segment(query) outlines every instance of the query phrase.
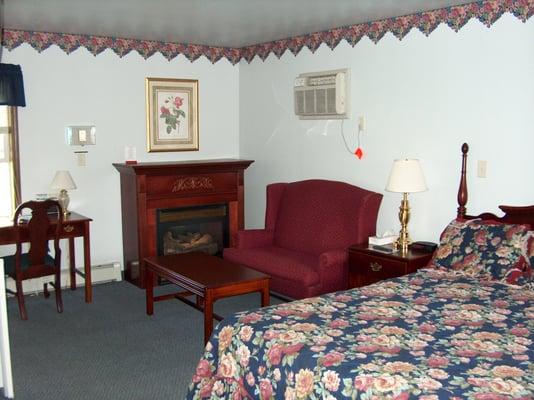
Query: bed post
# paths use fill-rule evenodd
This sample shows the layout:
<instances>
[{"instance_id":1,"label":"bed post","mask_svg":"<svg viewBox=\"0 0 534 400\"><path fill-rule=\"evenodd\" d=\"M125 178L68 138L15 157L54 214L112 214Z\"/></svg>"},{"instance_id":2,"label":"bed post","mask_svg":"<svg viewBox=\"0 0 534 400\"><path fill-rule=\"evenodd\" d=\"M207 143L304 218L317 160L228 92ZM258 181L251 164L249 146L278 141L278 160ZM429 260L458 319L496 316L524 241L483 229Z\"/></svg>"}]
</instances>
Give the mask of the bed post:
<instances>
[{"instance_id":1,"label":"bed post","mask_svg":"<svg viewBox=\"0 0 534 400\"><path fill-rule=\"evenodd\" d=\"M461 148L462 152L462 159L461 176L460 185L458 191L457 200L458 204L457 213L457 218L464 218L466 214L466 208L465 206L467 202L468 196L466 176L466 167L467 155L469 148L468 144L464 143Z\"/></svg>"}]
</instances>

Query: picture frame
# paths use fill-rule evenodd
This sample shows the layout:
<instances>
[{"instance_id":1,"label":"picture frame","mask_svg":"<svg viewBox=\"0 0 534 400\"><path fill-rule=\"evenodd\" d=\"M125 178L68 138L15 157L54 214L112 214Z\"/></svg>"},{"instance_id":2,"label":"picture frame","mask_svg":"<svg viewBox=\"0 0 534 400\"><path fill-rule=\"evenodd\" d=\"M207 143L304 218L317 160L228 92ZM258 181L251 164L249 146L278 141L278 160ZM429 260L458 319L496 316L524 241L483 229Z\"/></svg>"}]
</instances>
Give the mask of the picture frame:
<instances>
[{"instance_id":1,"label":"picture frame","mask_svg":"<svg viewBox=\"0 0 534 400\"><path fill-rule=\"evenodd\" d=\"M146 95L147 129L147 152L199 151L198 99L198 80L165 78L155 78L147 77L145 81Z\"/></svg>"}]
</instances>

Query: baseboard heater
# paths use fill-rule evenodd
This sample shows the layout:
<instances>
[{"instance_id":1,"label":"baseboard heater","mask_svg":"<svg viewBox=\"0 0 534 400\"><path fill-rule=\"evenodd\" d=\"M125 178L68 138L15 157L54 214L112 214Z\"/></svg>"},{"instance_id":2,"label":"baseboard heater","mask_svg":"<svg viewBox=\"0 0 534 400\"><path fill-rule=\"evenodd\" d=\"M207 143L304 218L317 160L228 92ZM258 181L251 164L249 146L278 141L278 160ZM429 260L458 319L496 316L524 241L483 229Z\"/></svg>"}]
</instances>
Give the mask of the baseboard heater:
<instances>
[{"instance_id":1,"label":"baseboard heater","mask_svg":"<svg viewBox=\"0 0 534 400\"><path fill-rule=\"evenodd\" d=\"M119 262L113 262L111 263L93 266L91 270L92 280L93 285L96 284L122 280L121 266ZM53 281L53 275L41 278L31 279L23 281L23 290L25 294L37 293L43 291L43 283ZM70 287L70 275L68 269L63 269L61 278L62 288L66 288ZM6 280L6 288L12 291L16 291L15 282L10 276ZM84 287L84 278L77 273L76 278L77 287ZM79 272L83 272L83 266L78 268Z\"/></svg>"}]
</instances>

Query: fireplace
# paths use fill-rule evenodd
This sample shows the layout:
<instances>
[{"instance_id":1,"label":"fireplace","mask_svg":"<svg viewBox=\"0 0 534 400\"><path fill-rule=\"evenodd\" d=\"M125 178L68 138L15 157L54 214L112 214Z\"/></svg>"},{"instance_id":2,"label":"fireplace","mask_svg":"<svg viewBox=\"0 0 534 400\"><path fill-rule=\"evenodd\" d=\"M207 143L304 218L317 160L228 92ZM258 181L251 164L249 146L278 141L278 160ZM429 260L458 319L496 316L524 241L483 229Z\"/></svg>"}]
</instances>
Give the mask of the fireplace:
<instances>
[{"instance_id":1,"label":"fireplace","mask_svg":"<svg viewBox=\"0 0 534 400\"><path fill-rule=\"evenodd\" d=\"M120 174L123 250L125 279L141 288L145 288L144 257L187 251L193 248L213 254L221 254L223 247L232 246L235 233L244 227L244 170L254 161L234 159L206 160L171 162L157 162L130 164L113 164Z\"/></svg>"},{"instance_id":2,"label":"fireplace","mask_svg":"<svg viewBox=\"0 0 534 400\"><path fill-rule=\"evenodd\" d=\"M161 209L157 211L157 251L158 255L166 255L186 253L195 251L199 251L212 255L217 255L221 256L223 248L229 246L228 221L227 204L218 204L216 205L207 205L191 207L184 207L168 209Z\"/></svg>"}]
</instances>

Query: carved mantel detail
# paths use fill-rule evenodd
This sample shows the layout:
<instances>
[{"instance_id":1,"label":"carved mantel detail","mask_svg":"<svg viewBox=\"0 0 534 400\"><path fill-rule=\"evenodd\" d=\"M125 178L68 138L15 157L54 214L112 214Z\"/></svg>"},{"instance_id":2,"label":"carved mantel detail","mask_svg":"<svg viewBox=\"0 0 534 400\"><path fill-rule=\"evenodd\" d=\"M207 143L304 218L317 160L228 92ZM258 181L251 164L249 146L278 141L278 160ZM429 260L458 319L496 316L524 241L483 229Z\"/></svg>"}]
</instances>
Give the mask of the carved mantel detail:
<instances>
[{"instance_id":1,"label":"carved mantel detail","mask_svg":"<svg viewBox=\"0 0 534 400\"><path fill-rule=\"evenodd\" d=\"M214 185L212 179L208 177L190 176L192 177L183 177L176 180L173 185L171 190L173 193L177 192L194 190L203 189L214 189Z\"/></svg>"}]
</instances>

